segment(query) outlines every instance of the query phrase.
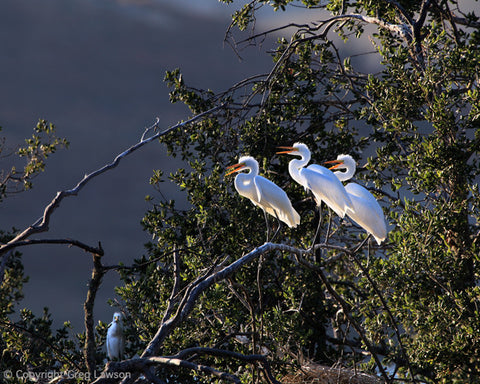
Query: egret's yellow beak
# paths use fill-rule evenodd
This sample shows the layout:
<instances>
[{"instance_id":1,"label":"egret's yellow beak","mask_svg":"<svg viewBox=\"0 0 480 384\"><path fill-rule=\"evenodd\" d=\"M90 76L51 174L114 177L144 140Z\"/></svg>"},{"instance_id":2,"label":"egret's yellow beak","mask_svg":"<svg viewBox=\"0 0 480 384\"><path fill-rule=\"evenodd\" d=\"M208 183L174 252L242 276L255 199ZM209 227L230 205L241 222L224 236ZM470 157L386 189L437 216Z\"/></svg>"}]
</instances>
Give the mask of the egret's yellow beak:
<instances>
[{"instance_id":1,"label":"egret's yellow beak","mask_svg":"<svg viewBox=\"0 0 480 384\"><path fill-rule=\"evenodd\" d=\"M298 149L294 147L288 146L281 146L277 147L280 149L284 149L284 151L281 151L275 153L277 154L286 154L291 153L297 151L298 151Z\"/></svg>"},{"instance_id":2,"label":"egret's yellow beak","mask_svg":"<svg viewBox=\"0 0 480 384\"><path fill-rule=\"evenodd\" d=\"M344 164L344 161L342 160L333 160L329 161L326 161L325 164L336 164L328 168L331 169L329 170L335 169L339 167Z\"/></svg>"},{"instance_id":3,"label":"egret's yellow beak","mask_svg":"<svg viewBox=\"0 0 480 384\"><path fill-rule=\"evenodd\" d=\"M238 172L242 170L244 168L245 164L243 163L238 163L227 167L227 169L231 169L232 170L228 172L224 175L227 176L236 172Z\"/></svg>"}]
</instances>

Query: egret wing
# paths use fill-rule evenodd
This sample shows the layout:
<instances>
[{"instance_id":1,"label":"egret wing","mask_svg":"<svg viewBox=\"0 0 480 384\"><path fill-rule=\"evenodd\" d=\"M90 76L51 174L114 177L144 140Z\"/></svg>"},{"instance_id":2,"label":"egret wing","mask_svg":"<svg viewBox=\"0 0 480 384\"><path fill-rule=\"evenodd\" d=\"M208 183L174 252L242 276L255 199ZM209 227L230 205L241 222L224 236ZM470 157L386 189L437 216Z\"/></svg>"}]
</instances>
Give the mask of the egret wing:
<instances>
[{"instance_id":1,"label":"egret wing","mask_svg":"<svg viewBox=\"0 0 480 384\"><path fill-rule=\"evenodd\" d=\"M261 176L256 176L254 180L259 198L258 203L266 212L284 222L290 227L296 227L300 222L300 216L293 207L290 200L287 195L286 192L274 183L267 179Z\"/></svg>"},{"instance_id":2,"label":"egret wing","mask_svg":"<svg viewBox=\"0 0 480 384\"><path fill-rule=\"evenodd\" d=\"M119 358L122 359L124 358L125 344L125 339L123 333L123 327L122 329L122 334L120 338L119 336L119 342L118 340L119 346Z\"/></svg>"},{"instance_id":3,"label":"egret wing","mask_svg":"<svg viewBox=\"0 0 480 384\"><path fill-rule=\"evenodd\" d=\"M310 165L309 167L303 168L300 172L305 181L307 186L313 193L318 204L323 201L338 215L343 218L347 210L348 209L353 210L353 205L343 185L333 173L324 167L317 165Z\"/></svg>"},{"instance_id":4,"label":"egret wing","mask_svg":"<svg viewBox=\"0 0 480 384\"><path fill-rule=\"evenodd\" d=\"M113 331L112 322L109 326L107 333L106 344L108 358L112 360L115 356L114 357L115 345L115 338L113 334Z\"/></svg>"},{"instance_id":5,"label":"egret wing","mask_svg":"<svg viewBox=\"0 0 480 384\"><path fill-rule=\"evenodd\" d=\"M379 245L385 240L387 232L386 224L382 208L380 206L375 198L366 188L355 183L349 183L345 188L349 195L354 207L354 212L347 212L348 216L369 233L373 235Z\"/></svg>"}]
</instances>

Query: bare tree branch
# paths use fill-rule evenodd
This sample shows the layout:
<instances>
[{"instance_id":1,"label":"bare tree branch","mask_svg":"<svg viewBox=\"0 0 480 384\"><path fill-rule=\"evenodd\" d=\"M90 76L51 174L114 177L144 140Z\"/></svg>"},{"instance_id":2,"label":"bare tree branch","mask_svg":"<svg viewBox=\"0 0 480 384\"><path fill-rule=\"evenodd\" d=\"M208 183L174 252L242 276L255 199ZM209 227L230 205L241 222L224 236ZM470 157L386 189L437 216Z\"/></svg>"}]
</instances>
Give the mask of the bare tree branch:
<instances>
[{"instance_id":1,"label":"bare tree branch","mask_svg":"<svg viewBox=\"0 0 480 384\"><path fill-rule=\"evenodd\" d=\"M103 255L103 249L100 247L96 248L74 239L27 239L25 240L21 240L16 243L14 247L19 247L24 246L42 244L65 244L77 247L87 252L100 255Z\"/></svg>"},{"instance_id":2,"label":"bare tree branch","mask_svg":"<svg viewBox=\"0 0 480 384\"><path fill-rule=\"evenodd\" d=\"M274 250L280 250L293 252L301 255L306 254L306 251L283 244L266 243L261 246L256 248L232 263L218 271L211 270L209 275L196 280L195 285L191 284L184 296L175 315L170 317L161 323L156 333L140 357L145 358L157 355L164 340L168 337L178 324L185 320L191 311L201 293L218 281L224 280L237 271L243 266L249 263L261 255ZM125 379L122 383L130 383L134 381L138 374ZM108 365L103 372L109 372Z\"/></svg>"},{"instance_id":3,"label":"bare tree branch","mask_svg":"<svg viewBox=\"0 0 480 384\"><path fill-rule=\"evenodd\" d=\"M415 29L419 29L424 26L423 25L426 19L426 18L431 1L429 0L423 0L421 6L418 20L414 23L414 27Z\"/></svg>"},{"instance_id":4,"label":"bare tree branch","mask_svg":"<svg viewBox=\"0 0 480 384\"><path fill-rule=\"evenodd\" d=\"M468 27L477 28L477 29L480 28L480 22L466 19L467 18L463 18L453 15L452 16L451 20L456 23L460 25L463 25Z\"/></svg>"},{"instance_id":5,"label":"bare tree branch","mask_svg":"<svg viewBox=\"0 0 480 384\"><path fill-rule=\"evenodd\" d=\"M356 20L364 23L377 25L381 28L400 35L400 36L408 41L411 41L413 32L411 31L409 26L405 24L398 24L390 23L380 18L359 14L352 13L354 14L344 14L333 16L325 20L318 21L311 25L307 24L300 24L292 23L279 27L274 28L251 36L244 40L239 42L239 44L248 42L256 39L260 37L265 36L277 31L294 27L298 28L297 34L305 34L310 35L307 39L321 39L325 38L332 27L337 23L342 22ZM410 23L413 20L409 19Z\"/></svg>"},{"instance_id":6,"label":"bare tree branch","mask_svg":"<svg viewBox=\"0 0 480 384\"><path fill-rule=\"evenodd\" d=\"M101 280L106 271L102 268L101 258L101 254L92 253L93 263L92 275L89 283L89 287L84 305L85 327L85 331L86 333L85 338L84 355L87 368L91 377L94 377L96 372L95 355L96 349L95 340L94 325L93 310L97 291L101 283ZM99 247L101 250L101 246L99 243Z\"/></svg>"},{"instance_id":7,"label":"bare tree branch","mask_svg":"<svg viewBox=\"0 0 480 384\"><path fill-rule=\"evenodd\" d=\"M242 267L263 254L277 249L279 250L284 247L293 248L281 244L265 243L219 271L208 276L193 288L186 299L182 309L176 313L177 314L161 324L156 334L142 354L142 357L147 357L156 355L160 349L161 345L165 339L171 332L176 325L185 319L192 309L199 295L210 286L216 282L224 279L228 276L234 273Z\"/></svg>"},{"instance_id":8,"label":"bare tree branch","mask_svg":"<svg viewBox=\"0 0 480 384\"><path fill-rule=\"evenodd\" d=\"M19 242L27 238L33 234L48 231L51 216L55 210L60 204L64 198L77 195L85 186L96 177L104 173L117 167L122 159L147 144L181 127L188 125L206 116L225 106L222 104L199 114L187 120L146 138L146 132L155 131L159 129L159 119L152 126L147 128L140 141L127 149L115 157L113 161L90 173L85 175L81 181L73 188L68 190L59 191L50 203L45 207L43 215L31 225L25 229L14 238L7 243L0 245L0 255L4 255L9 250L17 247Z\"/></svg>"},{"instance_id":9,"label":"bare tree branch","mask_svg":"<svg viewBox=\"0 0 480 384\"><path fill-rule=\"evenodd\" d=\"M206 354L216 356L235 358L236 359L249 362L262 361L266 361L266 356L261 354L257 354L245 355L232 351L213 348L197 347L193 347L182 350L175 355L169 357L173 358L186 359L188 356L198 354Z\"/></svg>"},{"instance_id":10,"label":"bare tree branch","mask_svg":"<svg viewBox=\"0 0 480 384\"><path fill-rule=\"evenodd\" d=\"M390 23L380 18L359 14L341 14L311 25L289 24L285 28L293 26L300 27L296 33L298 36L303 35L301 38L293 39L285 49L263 82L263 87L259 86L246 100L245 105L249 104L261 92L265 93L262 98L261 105L264 105L266 97L265 96L273 79L281 67L294 53L298 46L308 41L322 39L326 39L330 29L338 23L357 20L363 23L377 25L381 28L400 35L408 45L413 41L413 26L407 23L403 24L398 24ZM272 33L275 30L268 30L248 38L244 42ZM362 94L363 98L368 101L368 98ZM350 77L346 76L347 80Z\"/></svg>"}]
</instances>

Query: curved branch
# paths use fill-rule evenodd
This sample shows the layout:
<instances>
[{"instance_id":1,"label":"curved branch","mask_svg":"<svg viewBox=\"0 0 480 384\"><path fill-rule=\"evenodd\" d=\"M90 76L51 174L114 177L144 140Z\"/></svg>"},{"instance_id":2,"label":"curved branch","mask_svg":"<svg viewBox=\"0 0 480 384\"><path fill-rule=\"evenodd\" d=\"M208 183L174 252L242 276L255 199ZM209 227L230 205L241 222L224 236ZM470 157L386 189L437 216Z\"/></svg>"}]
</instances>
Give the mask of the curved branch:
<instances>
[{"instance_id":1,"label":"curved branch","mask_svg":"<svg viewBox=\"0 0 480 384\"><path fill-rule=\"evenodd\" d=\"M311 249L306 250L283 244L278 244L267 242L248 253L226 267L210 275L203 279L192 289L187 294L188 296L184 297L184 303L176 314L161 324L156 334L142 354L142 358L156 355L160 349L162 343L176 325L181 322L187 317L200 294L216 282L224 279L236 272L242 267L263 254L273 251L282 251L292 253L302 257L311 253ZM313 249L335 249L350 254L350 250L344 247L327 244L317 244Z\"/></svg>"},{"instance_id":2,"label":"curved branch","mask_svg":"<svg viewBox=\"0 0 480 384\"><path fill-rule=\"evenodd\" d=\"M97 247L93 247L77 240L66 238L68 239L32 239L20 240L10 247L6 247L6 251L7 250L14 247L18 247L31 245L44 244L66 244L71 246L75 246L89 253L95 254L103 257L104 252L101 246Z\"/></svg>"},{"instance_id":3,"label":"curved branch","mask_svg":"<svg viewBox=\"0 0 480 384\"><path fill-rule=\"evenodd\" d=\"M198 298L205 290L218 281L226 279L245 265L264 254L271 251L277 250L295 253L298 255L307 255L311 250L304 250L283 244L266 243L261 246L256 248L221 270L211 270L209 275L203 275L188 287L175 315L163 320L157 331L140 357L145 358L154 356L158 353L164 340L169 336L176 326L184 320L192 310ZM123 383L132 383L136 377L130 377L124 379ZM346 250L341 247L332 246L323 244L326 248ZM108 373L108 365L104 371ZM316 247L323 246L317 243ZM171 312L171 309L166 310Z\"/></svg>"},{"instance_id":4,"label":"curved branch","mask_svg":"<svg viewBox=\"0 0 480 384\"><path fill-rule=\"evenodd\" d=\"M116 168L122 159L147 144L179 128L190 124L223 107L223 104L196 115L188 120L177 124L171 127L146 138L146 132L155 131L159 129L159 119L151 126L147 128L140 141L127 149L115 157L113 161L90 173L85 175L81 181L73 188L68 190L59 191L50 203L45 207L43 216L7 243L0 245L0 256L5 254L9 250L17 247L19 242L27 238L33 234L48 231L50 219L56 208L58 208L64 198L77 195L88 183L98 176L112 169Z\"/></svg>"},{"instance_id":5,"label":"curved branch","mask_svg":"<svg viewBox=\"0 0 480 384\"><path fill-rule=\"evenodd\" d=\"M344 14L333 16L325 20L319 21L312 25L291 23L262 32L249 37L239 42L239 43L245 43L281 30L294 27L298 28L297 33L307 33L313 35L308 38L319 39L327 38L326 36L330 30L336 23L355 20L368 24L373 24L391 32L398 33L408 41L411 41L411 37L412 33L409 27L405 24L398 24L390 23L380 18L354 13L349 14ZM319 34L315 34L313 33L322 30L323 27L323 31ZM408 22L413 24L411 18L408 18Z\"/></svg>"},{"instance_id":6,"label":"curved branch","mask_svg":"<svg viewBox=\"0 0 480 384\"><path fill-rule=\"evenodd\" d=\"M296 253L302 255L308 253L306 251L283 244L266 243L261 246L256 248L250 252L234 262L220 270L211 274L199 282L194 288L187 292L188 296L184 297L184 301L183 305L175 315L161 324L156 334L142 354L142 358L156 355L160 349L161 345L165 339L171 332L175 326L184 320L192 310L195 303L200 294L216 282L222 280L236 272L243 266L249 263L261 255L274 250L278 250Z\"/></svg>"},{"instance_id":7,"label":"curved branch","mask_svg":"<svg viewBox=\"0 0 480 384\"><path fill-rule=\"evenodd\" d=\"M341 22L345 22L355 20L363 23L376 25L383 29L394 33L398 33L408 45L413 41L413 28L409 23L399 24L390 23L378 17L374 17L360 14L353 13L351 14L343 14L334 16L319 22L313 25L305 25L292 23L280 28L280 29L295 26L299 28L296 35L305 35L291 41L282 53L269 73L263 82L263 87L260 87L247 98L245 104L249 104L258 94L267 90L269 85L281 66L285 63L294 52L297 47L301 44L309 41L321 39L326 39L329 32L332 27ZM276 28L254 35L242 41L247 42L255 39L261 36L267 35L279 29ZM265 95L260 104L264 104ZM366 95L361 95L367 100Z\"/></svg>"},{"instance_id":8,"label":"curved branch","mask_svg":"<svg viewBox=\"0 0 480 384\"><path fill-rule=\"evenodd\" d=\"M175 355L168 357L175 358L184 359L190 355L199 354L206 354L215 356L228 357L234 358L240 360L249 362L258 361L266 361L266 356L261 354L244 355L240 353L232 351L219 349L215 348L195 347L191 347L181 351Z\"/></svg>"}]
</instances>

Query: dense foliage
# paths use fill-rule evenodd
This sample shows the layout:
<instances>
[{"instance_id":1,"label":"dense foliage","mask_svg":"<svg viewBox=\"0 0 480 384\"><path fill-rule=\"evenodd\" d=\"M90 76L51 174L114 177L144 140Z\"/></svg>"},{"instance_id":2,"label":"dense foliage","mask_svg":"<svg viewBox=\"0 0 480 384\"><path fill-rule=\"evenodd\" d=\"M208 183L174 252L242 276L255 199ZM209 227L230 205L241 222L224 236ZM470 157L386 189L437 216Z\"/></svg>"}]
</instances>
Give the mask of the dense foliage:
<instances>
[{"instance_id":1,"label":"dense foliage","mask_svg":"<svg viewBox=\"0 0 480 384\"><path fill-rule=\"evenodd\" d=\"M227 38L238 31L251 31L242 44L260 43L276 31L252 31L259 9L270 6L281 12L302 4L320 15L317 23L297 25L291 38L279 38L271 52L273 63L269 74L251 77L220 94L191 88L178 69L167 72L165 80L171 88L171 101L185 103L194 115L219 106L207 117L160 137L170 155L182 158L186 166L167 176L156 170L150 181L161 193L163 183L173 181L188 199L189 209L179 209L175 201L164 200L160 192L149 197L152 206L142 222L154 239L131 267L118 269L124 284L117 288L129 323L127 356L141 355L161 325L183 307L182 299L197 282L245 255L267 241L263 212L233 190L233 176L225 176L225 168L246 153L258 159L262 174L285 189L303 221L297 229L282 227L274 242L302 250L310 249L319 222L318 247L305 256L279 249L265 253L202 292L188 316L165 336L157 355L169 356L192 347L207 347L247 354L266 354L277 379L307 361L359 369L382 376L385 381L422 382L478 382L480 376L479 255L479 195L480 105L478 83L480 64L480 24L470 3L455 1L327 1L258 1L250 2L234 14ZM320 164L346 152L358 160L357 182L368 187L380 202L390 227L388 238L380 247L371 240L358 250L367 233L346 218L342 220L324 206L318 210L312 197L289 177L287 163L291 159L277 155L277 146L305 142L312 151L312 162ZM232 373L246 382L267 380L261 366L213 354L195 361ZM158 369L157 376L172 382L211 382L211 376L192 377L191 371L171 368ZM6 308L20 297L4 279ZM344 47L366 43L365 55L350 57ZM10 260L12 278L22 281L21 265ZM26 328L32 325L27 311L22 315ZM271 216L268 222L275 230L278 224ZM104 337L104 324L97 331ZM22 357L31 362L37 357Z\"/></svg>"}]
</instances>

